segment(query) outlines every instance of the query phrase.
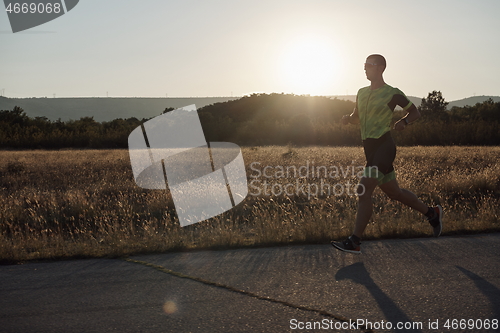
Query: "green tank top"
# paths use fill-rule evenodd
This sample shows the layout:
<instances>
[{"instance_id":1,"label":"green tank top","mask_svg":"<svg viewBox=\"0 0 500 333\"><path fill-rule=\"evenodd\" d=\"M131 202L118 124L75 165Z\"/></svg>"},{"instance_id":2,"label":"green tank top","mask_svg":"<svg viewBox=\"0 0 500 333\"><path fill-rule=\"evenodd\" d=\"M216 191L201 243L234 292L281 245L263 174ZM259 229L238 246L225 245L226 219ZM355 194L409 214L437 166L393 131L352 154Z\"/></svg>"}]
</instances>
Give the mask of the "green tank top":
<instances>
[{"instance_id":1,"label":"green tank top","mask_svg":"<svg viewBox=\"0 0 500 333\"><path fill-rule=\"evenodd\" d=\"M392 115L395 108L398 104L405 111L413 104L405 95L402 91L386 84L384 86L371 91L369 86L360 89L357 94L356 106L359 116L362 140L369 138L373 138L377 139L390 130Z\"/></svg>"}]
</instances>

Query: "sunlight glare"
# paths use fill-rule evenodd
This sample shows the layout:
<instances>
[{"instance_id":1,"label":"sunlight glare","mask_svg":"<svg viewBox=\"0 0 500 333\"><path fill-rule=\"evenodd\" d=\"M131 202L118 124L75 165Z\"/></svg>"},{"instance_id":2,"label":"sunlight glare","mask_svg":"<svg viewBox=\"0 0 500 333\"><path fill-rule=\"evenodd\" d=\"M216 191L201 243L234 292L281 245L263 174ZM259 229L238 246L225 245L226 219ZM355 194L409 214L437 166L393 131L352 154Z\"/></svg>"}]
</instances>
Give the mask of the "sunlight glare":
<instances>
[{"instance_id":1,"label":"sunlight glare","mask_svg":"<svg viewBox=\"0 0 500 333\"><path fill-rule=\"evenodd\" d=\"M335 89L339 75L340 64L336 51L331 42L317 38L309 37L294 42L285 52L282 63L282 75L286 82L287 88L292 92L296 94L325 95L331 94Z\"/></svg>"}]
</instances>

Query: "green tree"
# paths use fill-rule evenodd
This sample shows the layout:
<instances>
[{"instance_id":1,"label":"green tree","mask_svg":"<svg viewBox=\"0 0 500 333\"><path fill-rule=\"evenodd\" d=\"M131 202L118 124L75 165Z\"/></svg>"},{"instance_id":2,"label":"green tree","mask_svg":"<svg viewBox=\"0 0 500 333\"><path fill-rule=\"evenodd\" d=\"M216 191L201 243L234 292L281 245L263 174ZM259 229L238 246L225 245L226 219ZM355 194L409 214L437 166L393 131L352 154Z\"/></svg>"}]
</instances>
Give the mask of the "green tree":
<instances>
[{"instance_id":1,"label":"green tree","mask_svg":"<svg viewBox=\"0 0 500 333\"><path fill-rule=\"evenodd\" d=\"M449 117L447 110L447 106L448 104L443 97L441 92L435 90L429 93L427 98L423 98L420 106L419 110L424 120L425 119L437 119L445 121L448 121Z\"/></svg>"}]
</instances>

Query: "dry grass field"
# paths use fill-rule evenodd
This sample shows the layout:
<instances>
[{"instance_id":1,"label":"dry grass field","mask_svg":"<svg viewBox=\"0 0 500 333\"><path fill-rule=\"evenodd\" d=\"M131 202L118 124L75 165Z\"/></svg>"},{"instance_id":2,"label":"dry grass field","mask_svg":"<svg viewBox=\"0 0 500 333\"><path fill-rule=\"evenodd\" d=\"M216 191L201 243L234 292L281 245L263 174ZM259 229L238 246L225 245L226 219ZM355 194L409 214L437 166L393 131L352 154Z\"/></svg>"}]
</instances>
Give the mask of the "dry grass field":
<instances>
[{"instance_id":1,"label":"dry grass field","mask_svg":"<svg viewBox=\"0 0 500 333\"><path fill-rule=\"evenodd\" d=\"M248 147L243 150L249 185L249 196L234 209L212 219L183 228L179 226L172 200L167 191L142 189L135 185L127 150L0 151L0 262L6 263L25 260L86 257L109 257L140 253L194 249L220 248L299 243L326 243L331 239L345 238L352 230L356 206L355 185L358 181L357 174L365 162L361 147ZM428 204L441 204L445 211L444 234L500 231L500 147L454 147L399 147L395 165L400 185L412 191ZM430 237L431 229L421 215L389 199L377 188L374 199L374 216L366 232L366 238L409 237Z\"/></svg>"}]
</instances>

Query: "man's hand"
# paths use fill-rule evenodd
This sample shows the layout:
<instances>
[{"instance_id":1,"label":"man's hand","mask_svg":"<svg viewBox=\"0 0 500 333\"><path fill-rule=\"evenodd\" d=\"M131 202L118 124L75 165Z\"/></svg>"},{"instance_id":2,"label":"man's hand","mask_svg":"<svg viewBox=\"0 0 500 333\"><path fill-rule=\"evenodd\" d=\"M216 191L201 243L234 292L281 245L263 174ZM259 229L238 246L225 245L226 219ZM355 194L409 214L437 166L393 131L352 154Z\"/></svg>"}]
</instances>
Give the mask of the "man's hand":
<instances>
[{"instance_id":1,"label":"man's hand","mask_svg":"<svg viewBox=\"0 0 500 333\"><path fill-rule=\"evenodd\" d=\"M395 123L393 128L398 131L401 131L405 129L406 125L405 121L402 119L401 119Z\"/></svg>"},{"instance_id":2,"label":"man's hand","mask_svg":"<svg viewBox=\"0 0 500 333\"><path fill-rule=\"evenodd\" d=\"M344 115L341 119L341 123L344 125L346 125L350 123L351 116L349 115Z\"/></svg>"}]
</instances>

